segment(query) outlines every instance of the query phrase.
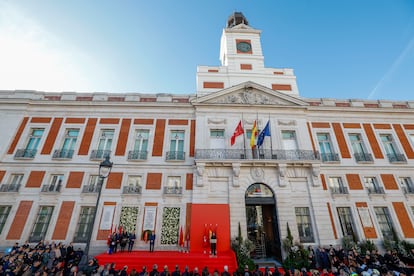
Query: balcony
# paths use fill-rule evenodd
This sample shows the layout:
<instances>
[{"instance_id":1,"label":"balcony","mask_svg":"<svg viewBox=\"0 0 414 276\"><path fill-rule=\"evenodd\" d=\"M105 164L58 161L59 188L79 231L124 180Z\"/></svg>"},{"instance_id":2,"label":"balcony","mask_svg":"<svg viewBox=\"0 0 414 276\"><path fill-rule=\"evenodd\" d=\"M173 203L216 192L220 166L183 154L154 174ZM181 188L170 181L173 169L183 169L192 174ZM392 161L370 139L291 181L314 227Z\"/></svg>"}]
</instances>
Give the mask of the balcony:
<instances>
[{"instance_id":1,"label":"balcony","mask_svg":"<svg viewBox=\"0 0 414 276\"><path fill-rule=\"evenodd\" d=\"M102 159L107 158L105 157L110 156L111 152L111 150L92 150L90 157L90 159L100 159L98 160Z\"/></svg>"},{"instance_id":2,"label":"balcony","mask_svg":"<svg viewBox=\"0 0 414 276\"><path fill-rule=\"evenodd\" d=\"M382 187L369 187L367 188L368 194L373 195L378 194L382 195L385 194L384 188Z\"/></svg>"},{"instance_id":3,"label":"balcony","mask_svg":"<svg viewBox=\"0 0 414 276\"><path fill-rule=\"evenodd\" d=\"M92 185L88 184L90 185L86 185L82 187L82 193L98 193L99 185Z\"/></svg>"},{"instance_id":4,"label":"balcony","mask_svg":"<svg viewBox=\"0 0 414 276\"><path fill-rule=\"evenodd\" d=\"M185 152L181 151L168 151L166 154L166 160L169 161L177 160L178 161L184 161L185 159Z\"/></svg>"},{"instance_id":5,"label":"balcony","mask_svg":"<svg viewBox=\"0 0 414 276\"><path fill-rule=\"evenodd\" d=\"M354 153L354 157L357 162L369 162L369 163L373 162L373 159L372 154L368 153Z\"/></svg>"},{"instance_id":6,"label":"balcony","mask_svg":"<svg viewBox=\"0 0 414 276\"><path fill-rule=\"evenodd\" d=\"M124 186L123 189L123 194L141 194L142 190L143 189L139 186Z\"/></svg>"},{"instance_id":7,"label":"balcony","mask_svg":"<svg viewBox=\"0 0 414 276\"><path fill-rule=\"evenodd\" d=\"M18 192L20 187L20 184L2 184L0 187L0 192Z\"/></svg>"},{"instance_id":8,"label":"balcony","mask_svg":"<svg viewBox=\"0 0 414 276\"><path fill-rule=\"evenodd\" d=\"M164 187L164 194L174 195L178 195L182 194L182 187L177 187L171 186L173 187Z\"/></svg>"},{"instance_id":9,"label":"balcony","mask_svg":"<svg viewBox=\"0 0 414 276\"><path fill-rule=\"evenodd\" d=\"M402 186L404 194L414 194L414 187L412 186L404 186L403 188Z\"/></svg>"},{"instance_id":10,"label":"balcony","mask_svg":"<svg viewBox=\"0 0 414 276\"><path fill-rule=\"evenodd\" d=\"M317 152L310 150L271 150L231 149L198 149L195 153L195 159L214 160L258 160L256 159L265 160L272 160L287 161L300 160L300 161L321 160Z\"/></svg>"},{"instance_id":11,"label":"balcony","mask_svg":"<svg viewBox=\"0 0 414 276\"><path fill-rule=\"evenodd\" d=\"M387 157L390 163L406 163L407 161L407 160L404 154L400 154L394 153L396 154L387 154Z\"/></svg>"},{"instance_id":12,"label":"balcony","mask_svg":"<svg viewBox=\"0 0 414 276\"><path fill-rule=\"evenodd\" d=\"M75 150L66 150L63 149L59 150L55 150L52 157L54 159L72 159L74 151Z\"/></svg>"},{"instance_id":13,"label":"balcony","mask_svg":"<svg viewBox=\"0 0 414 276\"><path fill-rule=\"evenodd\" d=\"M41 192L44 193L59 193L61 189L61 184L50 184L46 185L43 185L41 189Z\"/></svg>"},{"instance_id":14,"label":"balcony","mask_svg":"<svg viewBox=\"0 0 414 276\"><path fill-rule=\"evenodd\" d=\"M33 159L35 156L37 152L37 150L35 149L17 149L17 150L14 157L16 158L25 159Z\"/></svg>"},{"instance_id":15,"label":"balcony","mask_svg":"<svg viewBox=\"0 0 414 276\"><path fill-rule=\"evenodd\" d=\"M336 153L321 153L320 155L322 162L337 162L341 161L339 159L339 155Z\"/></svg>"},{"instance_id":16,"label":"balcony","mask_svg":"<svg viewBox=\"0 0 414 276\"><path fill-rule=\"evenodd\" d=\"M128 154L128 160L147 160L148 151L139 151L133 150L135 151L129 151Z\"/></svg>"},{"instance_id":17,"label":"balcony","mask_svg":"<svg viewBox=\"0 0 414 276\"><path fill-rule=\"evenodd\" d=\"M346 187L341 186L337 187L331 187L331 193L336 195L341 194L349 194L348 188Z\"/></svg>"}]
</instances>

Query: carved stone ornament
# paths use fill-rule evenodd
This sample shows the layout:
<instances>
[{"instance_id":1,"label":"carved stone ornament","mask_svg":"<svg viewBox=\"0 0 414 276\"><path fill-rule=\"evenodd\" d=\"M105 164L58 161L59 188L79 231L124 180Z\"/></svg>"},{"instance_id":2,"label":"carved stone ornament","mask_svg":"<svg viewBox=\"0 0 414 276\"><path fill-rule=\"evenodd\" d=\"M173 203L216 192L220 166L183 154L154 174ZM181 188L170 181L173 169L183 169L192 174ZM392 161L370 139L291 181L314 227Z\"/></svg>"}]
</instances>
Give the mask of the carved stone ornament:
<instances>
[{"instance_id":1,"label":"carved stone ornament","mask_svg":"<svg viewBox=\"0 0 414 276\"><path fill-rule=\"evenodd\" d=\"M278 120L277 123L278 121L278 125L290 126L294 126L296 125L296 121L294 120Z\"/></svg>"},{"instance_id":2,"label":"carved stone ornament","mask_svg":"<svg viewBox=\"0 0 414 276\"><path fill-rule=\"evenodd\" d=\"M253 167L250 172L253 179L257 181L259 180L263 180L264 175L264 171L263 168Z\"/></svg>"},{"instance_id":3,"label":"carved stone ornament","mask_svg":"<svg viewBox=\"0 0 414 276\"><path fill-rule=\"evenodd\" d=\"M208 124L226 124L226 119L224 118L208 118Z\"/></svg>"},{"instance_id":4,"label":"carved stone ornament","mask_svg":"<svg viewBox=\"0 0 414 276\"><path fill-rule=\"evenodd\" d=\"M216 100L215 103L232 104L258 104L265 105L280 104L282 103L275 98L271 97L262 93L258 93L250 90L245 90L247 91L241 91L237 93L227 95Z\"/></svg>"}]
</instances>

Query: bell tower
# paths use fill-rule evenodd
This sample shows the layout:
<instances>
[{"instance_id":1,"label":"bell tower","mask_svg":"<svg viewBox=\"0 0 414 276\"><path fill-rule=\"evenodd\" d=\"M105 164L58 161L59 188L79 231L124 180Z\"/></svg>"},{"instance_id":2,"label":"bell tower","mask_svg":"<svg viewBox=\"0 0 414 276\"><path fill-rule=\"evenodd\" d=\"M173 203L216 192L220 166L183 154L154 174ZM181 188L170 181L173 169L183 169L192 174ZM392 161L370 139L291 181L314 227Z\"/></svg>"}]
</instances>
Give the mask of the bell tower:
<instances>
[{"instance_id":1,"label":"bell tower","mask_svg":"<svg viewBox=\"0 0 414 276\"><path fill-rule=\"evenodd\" d=\"M256 29L251 27L246 17L240 12L235 12L228 17L225 28L223 29L220 44L220 52L219 57L221 66L197 66L197 95L201 96L250 81L280 92L293 96L299 96L296 80L292 69L284 68L266 68L264 65L264 57L262 52L261 39L261 30Z\"/></svg>"},{"instance_id":2,"label":"bell tower","mask_svg":"<svg viewBox=\"0 0 414 276\"><path fill-rule=\"evenodd\" d=\"M220 60L222 66L227 66L230 71L239 71L243 67L254 68L258 69L264 67L261 43L260 38L261 31L251 28L245 16L240 12L234 12L228 19L226 28L223 29L220 48Z\"/></svg>"}]
</instances>

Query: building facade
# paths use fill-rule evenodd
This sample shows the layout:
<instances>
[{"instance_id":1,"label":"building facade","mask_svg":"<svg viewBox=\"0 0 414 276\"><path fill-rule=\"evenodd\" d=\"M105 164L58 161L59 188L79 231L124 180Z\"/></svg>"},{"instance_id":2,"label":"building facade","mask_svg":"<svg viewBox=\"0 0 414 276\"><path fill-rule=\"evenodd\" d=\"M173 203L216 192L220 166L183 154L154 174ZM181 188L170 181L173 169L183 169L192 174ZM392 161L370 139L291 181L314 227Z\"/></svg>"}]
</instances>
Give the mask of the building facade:
<instances>
[{"instance_id":1,"label":"building facade","mask_svg":"<svg viewBox=\"0 0 414 276\"><path fill-rule=\"evenodd\" d=\"M91 233L91 247L96 253L105 250L108 234L120 229L138 234L135 250L147 249L147 233L155 231L158 251L176 249L182 235L192 251L204 251L204 234L217 231L218 250L228 250L240 227L242 235L255 243L254 257L274 256L279 259L283 256L281 242L287 235L288 226L295 240L306 245L340 245L344 237L357 241L368 239L378 243L396 236L410 241L414 240L414 101L315 99L301 97L292 68L265 68L259 30L252 28L241 13L234 13L229 18L220 42L220 66L198 66L197 71L197 92L191 95L174 94L48 93L33 91L3 91L0 95L0 124L3 130L0 137L0 246L5 247L24 242L36 243L42 240L72 242L81 247L87 242ZM113 163L112 171L100 187L99 164L107 155Z\"/></svg>"}]
</instances>

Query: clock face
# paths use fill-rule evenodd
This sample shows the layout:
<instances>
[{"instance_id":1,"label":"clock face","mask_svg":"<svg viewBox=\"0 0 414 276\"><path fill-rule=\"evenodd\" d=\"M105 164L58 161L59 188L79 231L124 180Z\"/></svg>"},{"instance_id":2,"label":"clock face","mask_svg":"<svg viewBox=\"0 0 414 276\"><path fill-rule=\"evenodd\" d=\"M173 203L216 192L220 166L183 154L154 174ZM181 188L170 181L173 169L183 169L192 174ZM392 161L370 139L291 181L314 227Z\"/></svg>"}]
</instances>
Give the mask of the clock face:
<instances>
[{"instance_id":1,"label":"clock face","mask_svg":"<svg viewBox=\"0 0 414 276\"><path fill-rule=\"evenodd\" d=\"M247 42L243 42L245 41L237 43L237 50L244 53L252 51L251 50L251 44Z\"/></svg>"}]
</instances>

